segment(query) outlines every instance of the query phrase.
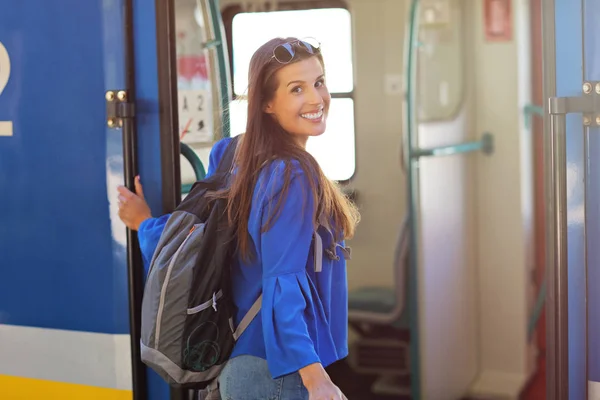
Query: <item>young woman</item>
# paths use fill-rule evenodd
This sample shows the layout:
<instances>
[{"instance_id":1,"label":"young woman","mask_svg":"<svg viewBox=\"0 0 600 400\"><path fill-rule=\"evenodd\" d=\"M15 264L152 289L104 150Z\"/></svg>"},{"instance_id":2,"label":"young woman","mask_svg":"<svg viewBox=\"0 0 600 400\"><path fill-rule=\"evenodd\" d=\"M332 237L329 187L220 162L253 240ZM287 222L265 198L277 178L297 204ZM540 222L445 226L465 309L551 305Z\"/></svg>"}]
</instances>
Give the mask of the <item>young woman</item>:
<instances>
[{"instance_id":1,"label":"young woman","mask_svg":"<svg viewBox=\"0 0 600 400\"><path fill-rule=\"evenodd\" d=\"M325 372L324 367L347 356L347 288L344 240L352 236L359 218L358 212L333 182L326 178L315 160L306 150L307 139L324 133L331 98L326 86L323 60L318 46L295 38L277 38L266 43L255 52L250 63L247 130L238 144L230 189L220 195L227 197L229 221L236 227L238 263L232 267L233 301L238 308L235 323L239 323L261 292L263 296L261 311L237 342L230 359L219 377L220 392L224 399L247 400L266 399L315 400L341 400L346 398ZM130 228L137 230L147 266L168 216L153 219L145 203L140 182L136 179L136 195L120 187L120 216ZM317 271L310 248L314 230L318 227L324 250L321 268ZM223 139L216 144L211 152L208 175L213 173L230 139Z\"/></svg>"}]
</instances>

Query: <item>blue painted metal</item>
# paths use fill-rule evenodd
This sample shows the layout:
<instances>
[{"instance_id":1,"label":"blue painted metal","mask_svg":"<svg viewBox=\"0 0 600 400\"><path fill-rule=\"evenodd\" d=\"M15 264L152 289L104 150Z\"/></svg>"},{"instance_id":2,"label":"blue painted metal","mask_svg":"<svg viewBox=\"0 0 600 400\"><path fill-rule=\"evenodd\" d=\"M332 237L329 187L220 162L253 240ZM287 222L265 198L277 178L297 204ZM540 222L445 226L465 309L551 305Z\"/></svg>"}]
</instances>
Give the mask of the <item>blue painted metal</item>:
<instances>
[{"instance_id":1,"label":"blue painted metal","mask_svg":"<svg viewBox=\"0 0 600 400\"><path fill-rule=\"evenodd\" d=\"M138 155L138 167L141 180L144 185L144 193L153 215L160 215L164 212L162 201L162 174L160 148L159 102L156 35L156 12L154 0L134 0L134 7L135 77L136 81L136 117L138 137ZM170 399L169 386L155 372L148 368L148 399L153 400Z\"/></svg>"},{"instance_id":2,"label":"blue painted metal","mask_svg":"<svg viewBox=\"0 0 600 400\"><path fill-rule=\"evenodd\" d=\"M585 399L587 386L586 371L586 273L585 269L586 259L584 208L585 210L585 174L584 141L582 118L581 114L571 114L567 116L566 135L566 151L567 165L560 168L567 168L567 235L568 257L568 346L569 378L569 399ZM582 1L555 0L556 68L556 96L561 97L582 95L583 72Z\"/></svg>"},{"instance_id":3,"label":"blue painted metal","mask_svg":"<svg viewBox=\"0 0 600 400\"><path fill-rule=\"evenodd\" d=\"M407 180L408 188L408 212L409 218L410 246L408 276L408 302L407 307L410 324L410 349L411 395L413 399L420 399L421 387L420 366L420 351L418 301L418 240L419 235L417 218L419 199L418 176L418 158L413 156L413 151L418 148L417 137L416 92L415 88L416 78L417 55L416 51L418 38L419 22L419 0L412 0L410 9L405 46L405 86L407 90L407 97L404 103L405 110L404 114L406 138L404 147L405 157L408 162Z\"/></svg>"},{"instance_id":4,"label":"blue painted metal","mask_svg":"<svg viewBox=\"0 0 600 400\"><path fill-rule=\"evenodd\" d=\"M586 190L586 222L587 266L587 316L588 320L587 333L587 379L596 382L600 382L600 292L596 290L600 280L600 229L600 128L590 128L587 134L587 150L586 159L587 163ZM600 81L600 27L597 23L597 19L600 14L600 3L596 0L584 0L584 77L586 81Z\"/></svg>"},{"instance_id":5,"label":"blue painted metal","mask_svg":"<svg viewBox=\"0 0 600 400\"><path fill-rule=\"evenodd\" d=\"M0 284L0 323L116 334L128 334L127 269L124 225L117 219L116 186L123 183L123 152L121 131L105 128L105 90L125 87L123 0L68 0L22 1L0 0L0 39L10 55L12 71L8 84L0 97L0 120L14 121L14 137L0 137L0 186L3 194L0 198L0 262L3 274ZM138 119L140 172L145 185L145 193L154 213L161 213L161 174L158 123L154 0L135 0L136 68L138 87ZM151 399L169 399L168 386L155 374L149 383Z\"/></svg>"},{"instance_id":6,"label":"blue painted metal","mask_svg":"<svg viewBox=\"0 0 600 400\"><path fill-rule=\"evenodd\" d=\"M1 323L8 324L109 333L127 333L126 268L123 249L113 228L107 186L107 174L122 180L115 155L120 152L120 142L108 136L105 127L104 91L110 86L122 83L122 47L111 48L113 42L122 43L122 15L117 9L107 18L102 1L24 0L19 2L0 0L0 39L10 55L12 68L10 79L0 98L0 119L14 122L14 137L0 137L0 222L0 248L2 271L0 282L0 307ZM56 12L68 8L68 13ZM75 15L78 23L72 24Z\"/></svg>"},{"instance_id":7,"label":"blue painted metal","mask_svg":"<svg viewBox=\"0 0 600 400\"><path fill-rule=\"evenodd\" d=\"M454 145L436 147L434 148L417 148L411 150L411 157L418 158L432 156L444 156L460 154L477 151L481 151L485 154L491 154L493 151L493 136L488 133L482 134L482 139L478 141L467 142Z\"/></svg>"},{"instance_id":8,"label":"blue painted metal","mask_svg":"<svg viewBox=\"0 0 600 400\"><path fill-rule=\"evenodd\" d=\"M144 193L153 215L159 215L164 212L162 204L162 175L160 153L160 130L159 125L157 51L155 39L156 35L156 16L154 0L134 0L135 73L137 85L136 90L136 113L138 136L138 157L140 178L144 185Z\"/></svg>"}]
</instances>

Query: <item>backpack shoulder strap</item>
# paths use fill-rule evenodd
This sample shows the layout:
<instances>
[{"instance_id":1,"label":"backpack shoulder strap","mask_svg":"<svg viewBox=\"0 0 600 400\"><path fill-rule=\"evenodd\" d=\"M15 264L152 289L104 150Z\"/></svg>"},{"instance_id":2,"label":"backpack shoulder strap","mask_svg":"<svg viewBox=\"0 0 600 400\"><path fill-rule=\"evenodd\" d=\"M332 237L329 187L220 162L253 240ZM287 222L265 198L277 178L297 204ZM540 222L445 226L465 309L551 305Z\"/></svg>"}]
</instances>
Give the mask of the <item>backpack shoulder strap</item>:
<instances>
[{"instance_id":1,"label":"backpack shoulder strap","mask_svg":"<svg viewBox=\"0 0 600 400\"><path fill-rule=\"evenodd\" d=\"M238 326L233 333L234 340L238 340L238 339L250 324L257 315L261 308L262 304L262 292L249 310L244 316L240 322Z\"/></svg>"},{"instance_id":2,"label":"backpack shoulder strap","mask_svg":"<svg viewBox=\"0 0 600 400\"><path fill-rule=\"evenodd\" d=\"M216 173L227 173L231 171L232 166L235 153L241 135L238 135L231 140L228 144L222 157L219 163L217 168Z\"/></svg>"}]
</instances>

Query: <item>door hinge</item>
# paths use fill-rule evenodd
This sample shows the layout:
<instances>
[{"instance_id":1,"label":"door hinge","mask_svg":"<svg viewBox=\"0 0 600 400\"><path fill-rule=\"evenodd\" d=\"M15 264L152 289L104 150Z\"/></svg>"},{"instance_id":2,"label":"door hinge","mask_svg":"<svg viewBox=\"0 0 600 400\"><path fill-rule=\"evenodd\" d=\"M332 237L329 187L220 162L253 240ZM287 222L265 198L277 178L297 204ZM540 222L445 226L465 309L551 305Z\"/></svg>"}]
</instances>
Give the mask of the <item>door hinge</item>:
<instances>
[{"instance_id":1,"label":"door hinge","mask_svg":"<svg viewBox=\"0 0 600 400\"><path fill-rule=\"evenodd\" d=\"M122 90L110 90L105 93L107 116L106 121L108 128L121 128L123 125L123 119L135 117L135 110L134 103L129 101L128 91Z\"/></svg>"},{"instance_id":2,"label":"door hinge","mask_svg":"<svg viewBox=\"0 0 600 400\"><path fill-rule=\"evenodd\" d=\"M583 114L583 126L600 126L600 82L592 81L583 83L583 96L573 97L555 97L549 98L549 115L555 115L578 114Z\"/></svg>"}]
</instances>

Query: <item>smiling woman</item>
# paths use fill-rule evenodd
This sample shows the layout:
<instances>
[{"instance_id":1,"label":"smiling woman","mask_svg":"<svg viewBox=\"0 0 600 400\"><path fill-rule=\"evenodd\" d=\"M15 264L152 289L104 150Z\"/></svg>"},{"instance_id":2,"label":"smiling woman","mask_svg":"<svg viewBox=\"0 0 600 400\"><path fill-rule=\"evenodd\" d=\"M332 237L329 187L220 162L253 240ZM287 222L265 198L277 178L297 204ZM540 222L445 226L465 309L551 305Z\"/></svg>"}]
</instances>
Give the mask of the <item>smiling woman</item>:
<instances>
[{"instance_id":1,"label":"smiling woman","mask_svg":"<svg viewBox=\"0 0 600 400\"><path fill-rule=\"evenodd\" d=\"M312 136L318 136L324 133L326 128L326 117L328 113L331 97L325 84L325 78L322 64L315 56L293 64L279 71L276 76L278 84L274 97L265 107L265 111L278 121L281 126L289 133L297 137L302 146L306 146L307 139Z\"/></svg>"},{"instance_id":2,"label":"smiling woman","mask_svg":"<svg viewBox=\"0 0 600 400\"><path fill-rule=\"evenodd\" d=\"M250 323L237 343L225 368L219 378L221 397L238 399L277 398L281 400L319 398L342 400L346 398L325 372L324 367L347 356L347 288L345 258L338 253L338 247L344 249L344 240L353 236L359 216L352 203L343 196L337 185L325 177L317 162L305 149L307 138L323 134L331 97L325 84L323 59L319 48L292 37L270 39L254 53L250 61L248 81L248 119L245 132L237 148L231 186L220 195L227 200L229 223L235 229L239 264L231 267L234 303L239 311L233 320L236 327L257 299L262 295L261 318ZM313 240L316 248L327 249L334 257L324 260L320 252L309 258Z\"/></svg>"}]
</instances>

